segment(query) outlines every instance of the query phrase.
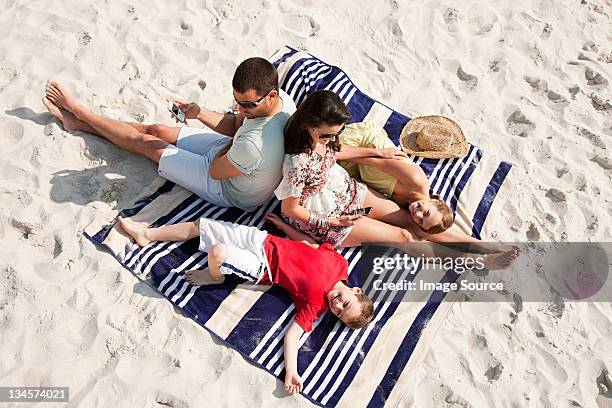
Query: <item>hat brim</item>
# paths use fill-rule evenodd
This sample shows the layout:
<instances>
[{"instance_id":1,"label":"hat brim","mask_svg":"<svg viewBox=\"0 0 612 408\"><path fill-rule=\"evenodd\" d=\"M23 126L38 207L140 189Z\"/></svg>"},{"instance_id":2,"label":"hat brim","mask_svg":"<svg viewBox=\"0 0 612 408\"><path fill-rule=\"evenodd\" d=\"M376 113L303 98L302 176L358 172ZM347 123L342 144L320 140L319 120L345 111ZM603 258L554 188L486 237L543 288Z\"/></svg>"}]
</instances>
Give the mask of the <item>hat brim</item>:
<instances>
[{"instance_id":1,"label":"hat brim","mask_svg":"<svg viewBox=\"0 0 612 408\"><path fill-rule=\"evenodd\" d=\"M455 121L446 117L437 115L435 116L423 116L414 118L406 124L400 135L400 145L403 151L409 154L421 157L434 159L455 158L464 157L467 153L469 146L461 129ZM447 150L441 151L431 151L418 149L416 139L420 131L426 126L432 124L441 125L450 130L453 137L451 145Z\"/></svg>"}]
</instances>

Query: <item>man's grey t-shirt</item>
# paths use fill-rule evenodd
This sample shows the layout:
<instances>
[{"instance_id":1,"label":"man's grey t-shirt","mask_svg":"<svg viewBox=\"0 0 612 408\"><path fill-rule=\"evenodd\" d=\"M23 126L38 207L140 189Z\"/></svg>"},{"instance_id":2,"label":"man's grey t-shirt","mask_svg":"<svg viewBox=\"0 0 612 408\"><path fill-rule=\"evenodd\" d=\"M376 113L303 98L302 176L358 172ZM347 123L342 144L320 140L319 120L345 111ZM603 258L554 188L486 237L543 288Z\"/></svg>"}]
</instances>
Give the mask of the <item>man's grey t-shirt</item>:
<instances>
[{"instance_id":1,"label":"man's grey t-shirt","mask_svg":"<svg viewBox=\"0 0 612 408\"><path fill-rule=\"evenodd\" d=\"M227 154L228 161L241 171L242 175L221 180L222 182L223 195L231 205L249 211L266 202L272 195L282 178L282 165L284 157L284 128L287 121L296 108L290 96L281 90L282 111L272 117L250 119L246 118L234 137L232 146Z\"/></svg>"}]
</instances>

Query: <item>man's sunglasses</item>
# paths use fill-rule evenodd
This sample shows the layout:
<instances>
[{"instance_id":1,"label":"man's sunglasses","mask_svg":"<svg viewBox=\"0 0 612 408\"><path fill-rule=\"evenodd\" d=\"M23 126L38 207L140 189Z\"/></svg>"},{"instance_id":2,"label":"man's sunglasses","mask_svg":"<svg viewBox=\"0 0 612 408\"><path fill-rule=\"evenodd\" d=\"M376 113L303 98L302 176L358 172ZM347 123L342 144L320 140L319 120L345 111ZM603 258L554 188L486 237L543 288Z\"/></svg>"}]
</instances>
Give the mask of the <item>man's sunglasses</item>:
<instances>
[{"instance_id":1,"label":"man's sunglasses","mask_svg":"<svg viewBox=\"0 0 612 408\"><path fill-rule=\"evenodd\" d=\"M320 134L319 137L321 139L327 139L336 138L340 136L341 134L345 129L345 125L343 125L341 129L336 133L330 134Z\"/></svg>"},{"instance_id":2,"label":"man's sunglasses","mask_svg":"<svg viewBox=\"0 0 612 408\"><path fill-rule=\"evenodd\" d=\"M238 105L245 109L251 109L255 108L261 104L265 98L269 96L270 94L274 89L271 89L267 94L256 101L238 101L234 99Z\"/></svg>"}]
</instances>

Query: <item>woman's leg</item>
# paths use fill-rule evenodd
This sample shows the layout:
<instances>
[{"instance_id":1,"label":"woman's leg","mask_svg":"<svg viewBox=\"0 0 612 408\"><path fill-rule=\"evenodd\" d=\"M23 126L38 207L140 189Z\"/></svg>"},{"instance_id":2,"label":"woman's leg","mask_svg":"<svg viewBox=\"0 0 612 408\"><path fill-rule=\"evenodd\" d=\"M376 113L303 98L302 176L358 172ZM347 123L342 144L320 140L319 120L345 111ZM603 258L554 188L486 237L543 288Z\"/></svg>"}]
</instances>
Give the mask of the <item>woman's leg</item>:
<instances>
[{"instance_id":1,"label":"woman's leg","mask_svg":"<svg viewBox=\"0 0 612 408\"><path fill-rule=\"evenodd\" d=\"M376 242L383 243L405 243L414 242L415 239L410 232L402 228L385 223L369 217L362 217L355 222L350 233L341 244L341 247L346 247L359 246L368 243Z\"/></svg>"},{"instance_id":2,"label":"woman's leg","mask_svg":"<svg viewBox=\"0 0 612 408\"><path fill-rule=\"evenodd\" d=\"M377 220L366 217L362 217L356 222L347 238L341 243L341 247L345 247L360 246L369 243L377 243L386 244L399 249L412 256L442 257L463 258L470 258L475 261L480 257L485 269L490 270L504 269L510 266L519 255L518 251L514 249L506 252L480 255L461 252L441 245L418 243L409 231L395 226L389 225Z\"/></svg>"}]
</instances>

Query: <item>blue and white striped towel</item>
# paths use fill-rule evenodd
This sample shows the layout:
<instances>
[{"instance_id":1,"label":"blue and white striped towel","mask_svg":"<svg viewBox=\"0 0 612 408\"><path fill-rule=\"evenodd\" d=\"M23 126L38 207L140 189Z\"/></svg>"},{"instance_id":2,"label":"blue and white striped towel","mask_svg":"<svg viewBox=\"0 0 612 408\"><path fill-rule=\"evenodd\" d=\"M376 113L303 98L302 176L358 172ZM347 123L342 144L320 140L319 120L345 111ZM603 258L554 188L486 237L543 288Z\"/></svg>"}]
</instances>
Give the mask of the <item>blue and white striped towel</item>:
<instances>
[{"instance_id":1,"label":"blue and white striped towel","mask_svg":"<svg viewBox=\"0 0 612 408\"><path fill-rule=\"evenodd\" d=\"M457 276L453 271L436 270L416 271L397 269L385 271L380 275L370 274L373 254L359 247L340 251L349 263L349 284L363 287L375 304L374 319L368 327L360 330L351 330L343 326L328 312L314 324L314 330L301 337L297 368L304 381L304 396L319 406L396 406L412 389L413 377L450 305L449 295L439 291L411 293L373 290L374 278L389 282L409 281L426 273L431 275L427 279L442 282L454 281ZM283 336L295 313L295 309L287 292L277 287L244 284L230 276L223 285L200 287L189 285L184 278L184 271L207 267L206 255L198 251L198 240L167 243L155 242L143 248L136 247L112 225L92 225L84 232L92 241L109 249L116 259L136 276L144 280L189 316L251 361L279 378L284 379ZM415 159L429 176L433 191L442 195L456 213L457 222L467 231L479 236L492 204L511 166L485 154L472 145L464 159L444 160ZM285 47L271 58L280 73L281 87L299 103L309 93L317 89L331 89L339 93L348 105L355 121L370 120L383 126L395 142L408 118L361 93L344 72L307 53ZM279 202L274 198L250 214L235 208L218 208L172 183L159 178L157 191L137 202L132 208L123 210L120 215L157 226L193 220L202 216L261 227L265 213L280 211Z\"/></svg>"}]
</instances>

